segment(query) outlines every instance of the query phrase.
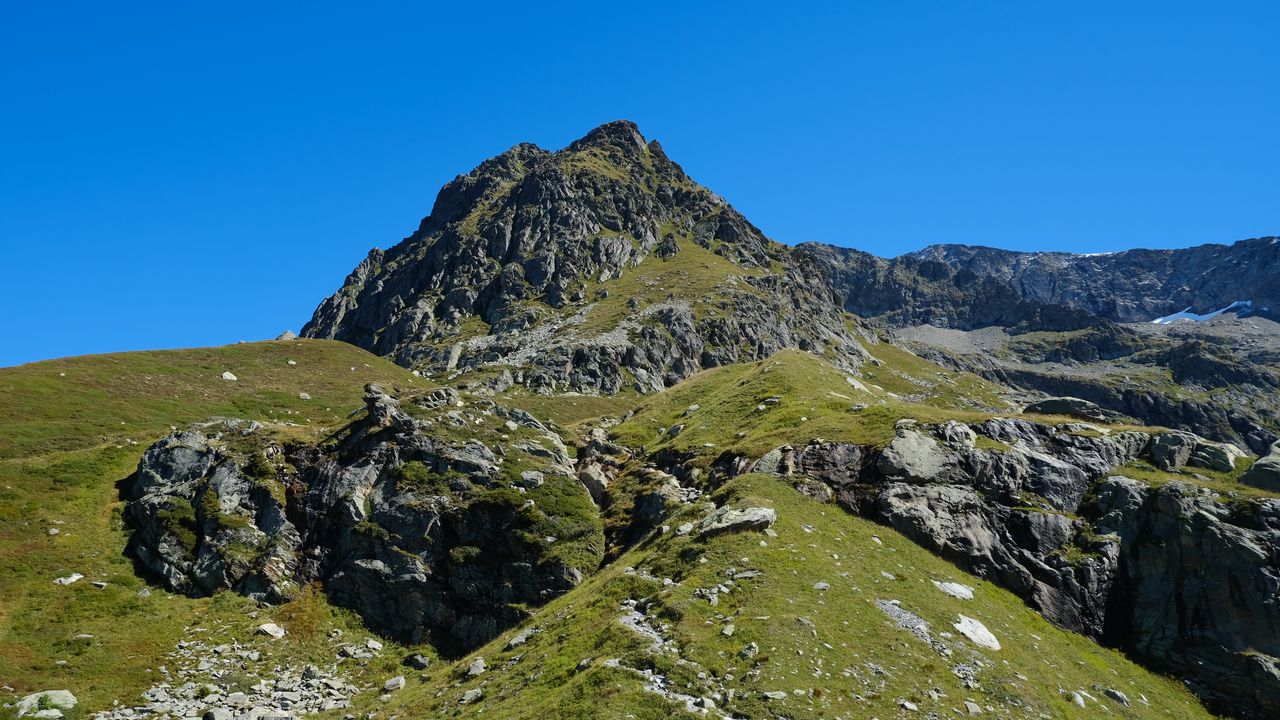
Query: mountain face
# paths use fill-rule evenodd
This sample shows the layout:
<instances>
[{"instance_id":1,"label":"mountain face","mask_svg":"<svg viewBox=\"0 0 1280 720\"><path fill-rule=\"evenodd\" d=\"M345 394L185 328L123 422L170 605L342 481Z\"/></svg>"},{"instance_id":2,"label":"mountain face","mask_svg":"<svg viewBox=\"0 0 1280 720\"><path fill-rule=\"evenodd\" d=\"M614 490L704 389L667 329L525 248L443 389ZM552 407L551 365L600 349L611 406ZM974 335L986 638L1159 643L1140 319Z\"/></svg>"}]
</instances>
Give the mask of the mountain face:
<instances>
[{"instance_id":1,"label":"mountain face","mask_svg":"<svg viewBox=\"0 0 1280 720\"><path fill-rule=\"evenodd\" d=\"M303 329L303 336L344 340L428 372L503 367L519 375L517 382L530 388L612 394L632 387L645 393L662 389L702 368L761 358L787 347L833 353L852 368L862 356L849 324L817 271L762 234L720 198L691 181L655 141L647 143L631 122L605 124L558 153L521 144L446 185L416 233L386 252L373 250ZM608 284L646 262L705 268L700 275L664 274L643 278L641 287L624 287L627 297L611 297Z\"/></svg>"},{"instance_id":2,"label":"mountain face","mask_svg":"<svg viewBox=\"0 0 1280 720\"><path fill-rule=\"evenodd\" d=\"M1272 319L1278 278L1275 240L1085 257L942 245L891 260L836 246L775 244L625 122L610 122L556 153L521 144L446 185L417 231L391 249L372 251L297 336L221 348L69 358L0 371L0 718L117 720L172 717L249 720L343 711L353 717L658 718L1002 717L1275 718L1280 711L1280 325Z\"/></svg>"},{"instance_id":3,"label":"mountain face","mask_svg":"<svg viewBox=\"0 0 1280 720\"><path fill-rule=\"evenodd\" d=\"M1108 254L1027 253L945 244L893 259L811 242L791 248L772 242L719 197L698 185L628 121L603 125L558 153L520 144L445 186L418 231L386 252L373 250L303 329L304 336L344 340L431 375L464 373L496 392L515 384L541 392L654 393L706 368L767 357L784 347L827 355L853 372L866 357L859 343L879 328L919 354L1036 396L1074 395L1140 421L1198 432L1263 453L1279 435L1280 346L1270 320L1280 303L1280 246L1273 237L1179 250L1137 250ZM1151 320L1186 312L1203 318L1229 308L1217 323L1181 323L1153 329ZM986 347L992 327L1000 331L999 347ZM977 342L938 330L983 334ZM1250 319L1248 327L1231 328L1229 322Z\"/></svg>"}]
</instances>

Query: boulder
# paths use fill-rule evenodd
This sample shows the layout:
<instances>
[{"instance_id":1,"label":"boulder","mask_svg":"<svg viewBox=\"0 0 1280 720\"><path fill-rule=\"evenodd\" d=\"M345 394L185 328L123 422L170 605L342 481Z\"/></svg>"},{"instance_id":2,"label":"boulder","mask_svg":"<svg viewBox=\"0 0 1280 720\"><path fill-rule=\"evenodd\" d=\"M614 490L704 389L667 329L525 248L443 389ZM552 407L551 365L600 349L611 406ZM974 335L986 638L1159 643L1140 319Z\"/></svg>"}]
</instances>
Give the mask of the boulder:
<instances>
[{"instance_id":1,"label":"boulder","mask_svg":"<svg viewBox=\"0 0 1280 720\"><path fill-rule=\"evenodd\" d=\"M1190 465L1209 469L1221 472L1234 472L1236 461L1248 455L1233 444L1201 441L1197 445L1189 461Z\"/></svg>"},{"instance_id":2,"label":"boulder","mask_svg":"<svg viewBox=\"0 0 1280 720\"><path fill-rule=\"evenodd\" d=\"M15 708L17 717L23 717L29 715L34 715L41 710L52 709L62 711L74 709L78 703L77 698L68 690L48 690L27 695L19 700Z\"/></svg>"},{"instance_id":3,"label":"boulder","mask_svg":"<svg viewBox=\"0 0 1280 720\"><path fill-rule=\"evenodd\" d=\"M1048 415L1064 415L1088 420L1103 421L1113 418L1115 413L1109 412L1092 402L1079 398L1065 396L1048 398L1029 404L1023 409L1024 413Z\"/></svg>"},{"instance_id":4,"label":"boulder","mask_svg":"<svg viewBox=\"0 0 1280 720\"><path fill-rule=\"evenodd\" d=\"M978 646L994 650L1000 650L1001 646L999 641L987 628L984 624L977 620L961 614L953 625L956 630Z\"/></svg>"},{"instance_id":5,"label":"boulder","mask_svg":"<svg viewBox=\"0 0 1280 720\"><path fill-rule=\"evenodd\" d=\"M698 527L699 534L703 536L709 536L727 532L753 530L763 530L770 527L777 519L777 512L770 508L753 507L737 508L731 508L726 506L717 509L701 521Z\"/></svg>"},{"instance_id":6,"label":"boulder","mask_svg":"<svg viewBox=\"0 0 1280 720\"><path fill-rule=\"evenodd\" d=\"M1154 436L1148 450L1152 462L1157 468L1167 471L1177 471L1184 467L1191 458L1192 454L1201 442L1200 438L1190 433L1171 431Z\"/></svg>"},{"instance_id":7,"label":"boulder","mask_svg":"<svg viewBox=\"0 0 1280 720\"><path fill-rule=\"evenodd\" d=\"M1263 489L1280 492L1280 440L1272 445L1268 454L1255 462L1240 478L1240 482Z\"/></svg>"}]
</instances>

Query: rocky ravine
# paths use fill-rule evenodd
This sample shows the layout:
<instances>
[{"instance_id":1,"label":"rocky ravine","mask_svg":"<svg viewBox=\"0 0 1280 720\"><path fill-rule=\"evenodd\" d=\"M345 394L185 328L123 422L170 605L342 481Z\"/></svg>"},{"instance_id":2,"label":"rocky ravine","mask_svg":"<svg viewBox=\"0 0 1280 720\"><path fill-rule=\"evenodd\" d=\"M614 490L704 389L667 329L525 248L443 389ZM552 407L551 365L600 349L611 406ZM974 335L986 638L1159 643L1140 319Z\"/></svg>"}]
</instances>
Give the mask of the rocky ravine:
<instances>
[{"instance_id":1,"label":"rocky ravine","mask_svg":"<svg viewBox=\"0 0 1280 720\"><path fill-rule=\"evenodd\" d=\"M1132 652L1148 664L1185 678L1191 687L1217 710L1241 717L1275 717L1280 708L1280 500L1225 501L1213 492L1190 483L1170 482L1157 488L1119 474L1116 468L1141 456L1163 467L1190 473L1234 456L1233 449L1180 433L1153 436L1138 432L1111 432L1086 424L1051 427L1021 420L995 419L982 424L926 426L907 420L898 423L896 438L884 449L816 441L802 448L782 447L756 460L726 455L717 462L720 473L752 471L795 477L799 491L886 524L969 571L1010 588L1053 622Z\"/></svg>"},{"instance_id":2,"label":"rocky ravine","mask_svg":"<svg viewBox=\"0 0 1280 720\"><path fill-rule=\"evenodd\" d=\"M174 591L200 596L226 588L272 603L292 598L303 585L319 580L332 602L358 611L372 628L412 643L428 639L444 653L461 653L480 644L527 616L524 605L539 605L575 586L598 565L603 545L600 523L587 491L578 483L560 437L523 412L494 405L463 406L454 391L445 388L416 400L414 417L377 386L368 386L364 413L324 445L278 444L255 426L230 420L171 435L145 451L131 487L126 519L136 530L128 550L143 568Z\"/></svg>"}]
</instances>

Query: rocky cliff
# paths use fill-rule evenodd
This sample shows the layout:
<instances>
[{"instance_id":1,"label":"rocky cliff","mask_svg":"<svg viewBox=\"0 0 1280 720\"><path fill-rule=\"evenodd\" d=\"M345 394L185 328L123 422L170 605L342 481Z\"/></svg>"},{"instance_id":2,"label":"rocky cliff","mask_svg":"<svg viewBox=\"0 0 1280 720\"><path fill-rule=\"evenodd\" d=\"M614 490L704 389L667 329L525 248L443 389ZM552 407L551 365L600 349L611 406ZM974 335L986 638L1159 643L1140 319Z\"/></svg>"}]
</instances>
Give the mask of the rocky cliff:
<instances>
[{"instance_id":1,"label":"rocky cliff","mask_svg":"<svg viewBox=\"0 0 1280 720\"><path fill-rule=\"evenodd\" d=\"M1280 245L1274 237L1238 241L1231 245L1211 244L1177 250L1136 250L1099 254L1075 254L1056 252L1021 252L965 245L936 245L892 259L880 258L861 251L813 243L798 247L824 266L846 309L863 317L880 317L899 325L925 324L966 330L993 325L1052 330L1074 329L1091 318L1122 322L1148 322L1185 311L1204 316L1242 301L1239 312L1274 317L1280 302Z\"/></svg>"},{"instance_id":2,"label":"rocky cliff","mask_svg":"<svg viewBox=\"0 0 1280 720\"><path fill-rule=\"evenodd\" d=\"M1280 712L1280 499L1229 500L1190 481L1156 485L1124 476L1124 466L1141 457L1192 477L1234 456L1232 449L1186 434L1098 431L1098 426L1083 424L1051 426L1019 420L995 419L980 424L899 422L894 440L883 448L816 441L802 447L783 446L758 459L722 457L717 464L729 474L750 470L792 477L799 491L885 524L971 572L1012 590L1056 624L1125 649L1156 667L1184 678L1198 694L1224 713L1261 718Z\"/></svg>"},{"instance_id":3,"label":"rocky cliff","mask_svg":"<svg viewBox=\"0 0 1280 720\"><path fill-rule=\"evenodd\" d=\"M834 352L852 366L861 359L848 322L816 269L766 237L722 199L694 183L654 142L646 142L632 123L607 123L557 153L521 144L447 184L416 232L388 251L373 250L303 329L303 336L342 339L427 372L502 368L517 382L533 388L612 394L631 387L651 393L701 368L763 357L785 347ZM714 262L714 274L698 277L646 277L641 288L613 282L668 261L680 265Z\"/></svg>"},{"instance_id":4,"label":"rocky cliff","mask_svg":"<svg viewBox=\"0 0 1280 720\"><path fill-rule=\"evenodd\" d=\"M577 481L561 437L527 414L490 403L466 407L449 388L414 398L412 415L376 385L370 385L362 414L330 441L319 445L277 442L257 426L240 421L220 421L169 436L146 450L129 489L128 522L136 529L129 550L145 571L174 591L201 597L226 588L272 604L293 598L307 584L318 581L336 604L357 610L370 627L408 642L430 641L445 653L466 652L527 616L527 610L571 589L598 566L603 547L600 524L588 493Z\"/></svg>"}]
</instances>

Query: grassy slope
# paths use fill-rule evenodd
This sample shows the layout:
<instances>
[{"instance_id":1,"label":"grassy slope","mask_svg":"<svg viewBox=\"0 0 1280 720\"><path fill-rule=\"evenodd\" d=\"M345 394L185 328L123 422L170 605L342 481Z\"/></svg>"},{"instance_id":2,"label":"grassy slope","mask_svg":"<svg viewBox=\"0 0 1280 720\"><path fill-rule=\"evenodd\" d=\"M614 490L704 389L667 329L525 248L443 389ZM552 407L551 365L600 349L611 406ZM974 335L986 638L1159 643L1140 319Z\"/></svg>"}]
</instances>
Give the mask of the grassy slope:
<instances>
[{"instance_id":1,"label":"grassy slope","mask_svg":"<svg viewBox=\"0 0 1280 720\"><path fill-rule=\"evenodd\" d=\"M803 442L814 437L882 446L893 438L893 422L907 416L934 423L948 419L973 420L989 417L992 411L978 409L1000 404L995 387L972 375L953 373L888 345L870 346L873 356L883 356L880 366L865 365L860 389L849 382L846 373L802 351L785 350L764 361L705 370L670 390L641 402L633 416L615 431L621 442L653 450L667 446L715 455L731 447L754 457L787 442ZM673 438L658 431L683 423L687 427ZM774 397L780 398L775 405L765 401ZM686 415L689 407L696 404L698 409Z\"/></svg>"},{"instance_id":2,"label":"grassy slope","mask_svg":"<svg viewBox=\"0 0 1280 720\"><path fill-rule=\"evenodd\" d=\"M406 716L537 718L685 717L682 710L643 690L643 681L630 671L607 666L616 657L630 667L654 667L668 675L683 693L705 695L699 671L735 691L735 700L721 705L750 717L824 718L898 717L902 698L947 717L967 699L997 708L996 717L1209 717L1190 694L1175 681L1155 675L1077 635L1054 628L1009 593L968 576L892 531L810 500L775 478L750 474L734 480L720 492L728 502L774 507L778 512L777 539L750 532L704 540L670 534L653 539L540 612L529 625L540 630L523 647L504 649L511 632L479 651L491 669L476 679L464 677L471 658L433 669L391 699L384 712ZM951 662L891 622L873 603L878 599L894 599L932 624L934 634L951 630L959 612L983 621L1005 646L1000 651L979 650L958 639L957 660L976 650L992 662L980 675L981 689L967 690L950 671ZM647 642L618 622L622 600L653 598L650 614L667 622L683 656L701 667L680 666L673 658L648 655ZM727 568L762 570L762 577L742 582L715 607L692 592L724 582ZM958 600L934 588L934 579L968 583L978 588L974 601ZM1057 690L1083 688L1104 702L1083 714ZM1136 701L1128 710L1104 699L1095 685L1119 688ZM667 586L623 572L631 565L676 582ZM759 665L736 655L749 641L760 645ZM464 691L481 688L484 698L469 705L458 705ZM724 616L732 616L737 631L730 638L721 634ZM786 701L765 700L763 691L788 691ZM872 661L888 672L879 676L867 668ZM759 679L748 679L747 672L758 665ZM829 582L830 590L815 590L817 582Z\"/></svg>"},{"instance_id":3,"label":"grassy slope","mask_svg":"<svg viewBox=\"0 0 1280 720\"><path fill-rule=\"evenodd\" d=\"M603 665L610 658L662 671L683 685L700 686L695 671L646 652L647 643L617 622L621 601L650 596L689 660L740 693L733 706L755 718L777 712L793 718L895 716L900 697L943 712L968 698L995 706L1017 699L1053 716L1075 717L1057 690L1105 684L1152 700L1125 712L1134 717L1204 717L1186 691L1077 636L1054 629L1009 593L972 579L889 530L806 499L778 480L747 475L723 490L728 499L777 507L779 537L762 547L760 535L727 536L708 542L666 535L633 550L573 591L538 612L531 624L543 630L519 650L503 651L506 636L481 651L492 669L478 680L461 677L468 661L435 667L387 702L368 692L357 696L357 709L388 715L485 714L490 717L679 717L681 712L646 691L636 674ZM352 614L330 609L316 593L248 619L252 605L232 593L195 601L154 590L150 598L136 597L143 584L124 557L115 482L130 474L143 447L174 424L220 414L297 423L277 430L314 435L331 427L359 404L362 384L371 380L408 389L426 384L403 370L344 344L308 341L80 358L0 370L0 556L0 680L24 692L61 686L74 690L90 709L136 698L174 643L194 626L214 628L226 639L248 640L253 627L270 616L291 629L287 645L267 646L280 657L333 659L327 629L341 627L351 640L364 632ZM876 443L888 440L894 418L983 417L974 407L997 402L993 387L882 348L872 348L884 363L863 379L870 388L858 391L836 370L802 353L783 353L765 362L711 370L651 399L618 432L628 442L700 449L706 441L754 452L816 436ZM985 621L1006 645L982 679L983 691L965 691L934 650L890 624L873 601L893 597L945 632L958 611ZM600 412L621 415L622 406L592 398L547 398L543 411L569 426ZM723 581L727 566L765 571L713 608L691 592ZM404 671L392 662L406 649L390 645L360 676L369 685ZM955 579L980 588L975 601L957 601L933 589L930 579ZM761 644L760 679L743 681L746 665L735 653L750 640ZM623 572L631 564L678 582L668 588ZM733 638L721 636L718 613L739 614ZM472 706L456 706L462 691L482 686L486 697ZM659 439L655 430L683 420L690 428L673 439ZM52 578L76 571L89 577L70 587L52 585ZM803 694L765 703L760 690L803 690ZM759 400L778 394L785 400L762 414L754 409ZM889 675L868 676L865 662L878 662ZM924 391L920 379L940 378L937 390ZM218 378L227 368L241 377L235 384ZM678 417L695 401L703 407L688 418ZM925 693L935 686L946 696L934 701ZM832 584L824 594L812 589L818 580ZM110 583L104 591L91 587L91 579ZM811 618L818 635L797 620Z\"/></svg>"},{"instance_id":4,"label":"grassy slope","mask_svg":"<svg viewBox=\"0 0 1280 720\"><path fill-rule=\"evenodd\" d=\"M231 593L203 601L174 597L154 588L150 598L136 596L143 584L122 552L127 537L122 528L116 483L131 474L143 449L174 426L220 414L283 424L274 429L291 434L318 434L361 405L362 384L373 381L406 388L425 384L401 368L347 344L328 341L291 341L244 344L217 348L88 356L0 369L0 682L23 692L54 688L71 688L92 709L117 701L130 702L154 680L152 670L188 626L227 626L227 638L246 638L258 621L245 617L252 605ZM357 628L350 615L333 612L311 596L294 607L271 611L282 618L309 618L298 628L322 622ZM85 573L86 579L65 588L52 580L73 572ZM236 383L220 379L226 369L238 376ZM107 581L105 590L94 589L90 581ZM292 646L305 655L305 641ZM310 393L311 401L300 400L299 392ZM300 631L294 639L304 641L309 633Z\"/></svg>"}]
</instances>

